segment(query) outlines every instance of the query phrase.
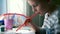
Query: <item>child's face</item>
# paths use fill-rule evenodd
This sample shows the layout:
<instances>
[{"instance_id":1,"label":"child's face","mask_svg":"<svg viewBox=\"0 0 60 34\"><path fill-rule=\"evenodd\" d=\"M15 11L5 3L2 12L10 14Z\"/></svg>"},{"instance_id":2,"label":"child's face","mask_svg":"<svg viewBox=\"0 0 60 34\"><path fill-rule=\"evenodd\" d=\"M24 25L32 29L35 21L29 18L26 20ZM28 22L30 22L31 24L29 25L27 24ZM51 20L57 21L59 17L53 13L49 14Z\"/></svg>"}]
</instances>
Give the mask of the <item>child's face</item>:
<instances>
[{"instance_id":1,"label":"child's face","mask_svg":"<svg viewBox=\"0 0 60 34\"><path fill-rule=\"evenodd\" d=\"M28 0L28 3L32 6L32 10L35 12L41 12L39 14L43 16L46 12L47 10L46 9L47 5L46 7L45 3L41 2L42 3L39 3L35 1Z\"/></svg>"}]
</instances>

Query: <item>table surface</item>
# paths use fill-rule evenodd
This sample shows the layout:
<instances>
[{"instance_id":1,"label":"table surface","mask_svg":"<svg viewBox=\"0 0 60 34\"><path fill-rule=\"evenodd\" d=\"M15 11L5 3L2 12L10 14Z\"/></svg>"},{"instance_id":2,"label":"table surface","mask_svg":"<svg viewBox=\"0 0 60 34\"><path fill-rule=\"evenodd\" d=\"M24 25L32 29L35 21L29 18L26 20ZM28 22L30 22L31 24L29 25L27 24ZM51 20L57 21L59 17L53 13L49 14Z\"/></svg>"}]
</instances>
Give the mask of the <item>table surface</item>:
<instances>
[{"instance_id":1,"label":"table surface","mask_svg":"<svg viewBox=\"0 0 60 34\"><path fill-rule=\"evenodd\" d=\"M16 33L16 29L18 28L12 28L14 29L3 32L0 32L0 34L21 34L21 33L25 34L23 33L28 34L35 34L35 32L31 30L30 31L28 30L18 30Z\"/></svg>"}]
</instances>

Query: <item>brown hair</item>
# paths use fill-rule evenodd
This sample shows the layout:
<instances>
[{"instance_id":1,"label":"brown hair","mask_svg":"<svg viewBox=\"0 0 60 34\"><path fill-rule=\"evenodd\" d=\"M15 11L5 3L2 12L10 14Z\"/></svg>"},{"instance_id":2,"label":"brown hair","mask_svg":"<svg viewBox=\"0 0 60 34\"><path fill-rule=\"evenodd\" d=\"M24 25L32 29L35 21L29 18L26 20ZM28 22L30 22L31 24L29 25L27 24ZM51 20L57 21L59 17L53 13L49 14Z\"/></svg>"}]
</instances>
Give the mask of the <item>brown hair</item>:
<instances>
[{"instance_id":1,"label":"brown hair","mask_svg":"<svg viewBox=\"0 0 60 34\"><path fill-rule=\"evenodd\" d=\"M30 1L41 2L49 2L49 0L32 0Z\"/></svg>"}]
</instances>

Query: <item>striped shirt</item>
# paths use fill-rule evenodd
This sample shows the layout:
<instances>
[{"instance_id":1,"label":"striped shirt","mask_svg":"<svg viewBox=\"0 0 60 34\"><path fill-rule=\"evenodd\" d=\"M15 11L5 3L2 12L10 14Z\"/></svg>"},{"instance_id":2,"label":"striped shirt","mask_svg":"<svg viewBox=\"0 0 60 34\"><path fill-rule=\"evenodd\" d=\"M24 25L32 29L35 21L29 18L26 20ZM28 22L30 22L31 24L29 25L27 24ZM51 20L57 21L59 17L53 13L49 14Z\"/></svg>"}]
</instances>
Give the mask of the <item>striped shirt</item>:
<instances>
[{"instance_id":1,"label":"striped shirt","mask_svg":"<svg viewBox=\"0 0 60 34\"><path fill-rule=\"evenodd\" d=\"M60 29L56 29L54 28L58 28L55 26L58 25L60 25L60 24L57 23L60 23L60 8L59 8L53 12L52 13L52 14L48 16L48 13L45 14L45 17L44 22L42 28L43 28L47 29L45 28L52 29L59 30L60 32ZM59 28L60 26L58 27Z\"/></svg>"}]
</instances>

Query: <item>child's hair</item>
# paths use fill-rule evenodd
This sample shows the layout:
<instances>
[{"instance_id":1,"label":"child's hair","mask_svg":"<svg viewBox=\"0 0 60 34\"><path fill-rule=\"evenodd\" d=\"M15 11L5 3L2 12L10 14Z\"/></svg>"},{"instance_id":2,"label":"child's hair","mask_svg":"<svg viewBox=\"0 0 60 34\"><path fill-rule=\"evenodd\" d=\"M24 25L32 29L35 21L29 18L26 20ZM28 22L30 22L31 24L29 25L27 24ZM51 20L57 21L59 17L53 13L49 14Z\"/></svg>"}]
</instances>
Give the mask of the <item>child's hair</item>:
<instances>
[{"instance_id":1,"label":"child's hair","mask_svg":"<svg viewBox=\"0 0 60 34\"><path fill-rule=\"evenodd\" d=\"M32 0L30 1L41 2L49 2L51 0Z\"/></svg>"}]
</instances>

